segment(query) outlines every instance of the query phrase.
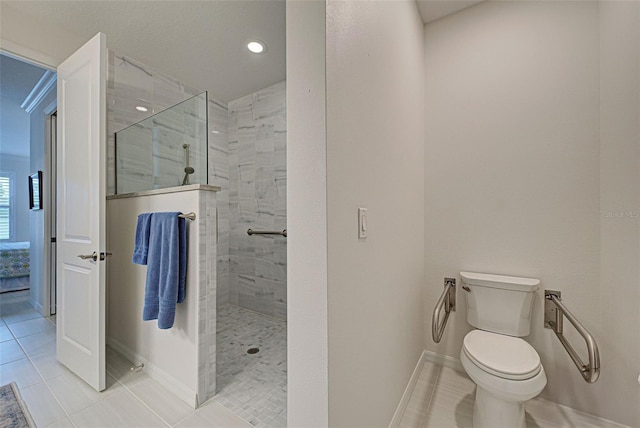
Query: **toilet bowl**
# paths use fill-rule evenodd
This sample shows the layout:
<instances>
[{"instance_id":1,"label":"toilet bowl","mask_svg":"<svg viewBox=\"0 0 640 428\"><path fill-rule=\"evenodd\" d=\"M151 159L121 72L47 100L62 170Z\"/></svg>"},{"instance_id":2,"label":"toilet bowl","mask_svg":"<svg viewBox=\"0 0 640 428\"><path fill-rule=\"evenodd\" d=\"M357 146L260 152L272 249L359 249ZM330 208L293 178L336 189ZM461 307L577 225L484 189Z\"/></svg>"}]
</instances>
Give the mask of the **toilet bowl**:
<instances>
[{"instance_id":1,"label":"toilet bowl","mask_svg":"<svg viewBox=\"0 0 640 428\"><path fill-rule=\"evenodd\" d=\"M540 281L536 279L467 272L461 272L462 279L465 284L467 315L468 322L477 329L470 332L465 336L461 352L461 362L468 375L477 384L473 418L474 428L526 428L524 403L541 393L547 381L539 356L533 347L521 338L530 334L531 317L533 300Z\"/></svg>"},{"instance_id":2,"label":"toilet bowl","mask_svg":"<svg viewBox=\"0 0 640 428\"><path fill-rule=\"evenodd\" d=\"M525 428L525 418L524 403L540 394L547 382L545 373L537 353L528 343L519 338L478 330L473 330L465 336L461 357L462 365L469 376L477 385L473 419L475 428Z\"/></svg>"}]
</instances>

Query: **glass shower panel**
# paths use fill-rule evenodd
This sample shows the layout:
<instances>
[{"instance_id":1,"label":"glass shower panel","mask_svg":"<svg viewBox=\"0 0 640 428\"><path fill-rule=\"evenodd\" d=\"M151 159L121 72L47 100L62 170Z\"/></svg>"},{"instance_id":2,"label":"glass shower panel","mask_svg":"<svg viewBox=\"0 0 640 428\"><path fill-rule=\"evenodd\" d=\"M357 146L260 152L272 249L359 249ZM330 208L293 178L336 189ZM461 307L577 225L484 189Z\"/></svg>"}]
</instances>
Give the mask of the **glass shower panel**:
<instances>
[{"instance_id":1,"label":"glass shower panel","mask_svg":"<svg viewBox=\"0 0 640 428\"><path fill-rule=\"evenodd\" d=\"M192 184L207 184L207 91L173 106L147 118L116 133L116 193L120 194Z\"/></svg>"}]
</instances>

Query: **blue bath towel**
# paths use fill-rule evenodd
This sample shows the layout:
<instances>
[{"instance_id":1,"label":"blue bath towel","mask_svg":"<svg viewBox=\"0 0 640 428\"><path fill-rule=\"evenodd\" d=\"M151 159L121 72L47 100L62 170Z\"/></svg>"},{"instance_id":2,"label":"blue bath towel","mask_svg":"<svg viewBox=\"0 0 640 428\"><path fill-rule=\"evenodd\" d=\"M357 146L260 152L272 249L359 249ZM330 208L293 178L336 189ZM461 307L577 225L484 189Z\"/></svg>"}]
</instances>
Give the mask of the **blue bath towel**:
<instances>
[{"instance_id":1,"label":"blue bath towel","mask_svg":"<svg viewBox=\"0 0 640 428\"><path fill-rule=\"evenodd\" d=\"M150 213L143 213L138 216L135 238L134 250L132 260L134 264L146 265L147 263L148 248L149 244L150 223L152 214Z\"/></svg>"},{"instance_id":2,"label":"blue bath towel","mask_svg":"<svg viewBox=\"0 0 640 428\"><path fill-rule=\"evenodd\" d=\"M185 219L178 217L179 212L164 212L160 213L153 213L150 220L150 226L145 294L143 313L143 320L158 320L158 328L167 329L172 327L175 319L176 303L180 303L184 300L185 292L187 257L187 240Z\"/></svg>"}]
</instances>

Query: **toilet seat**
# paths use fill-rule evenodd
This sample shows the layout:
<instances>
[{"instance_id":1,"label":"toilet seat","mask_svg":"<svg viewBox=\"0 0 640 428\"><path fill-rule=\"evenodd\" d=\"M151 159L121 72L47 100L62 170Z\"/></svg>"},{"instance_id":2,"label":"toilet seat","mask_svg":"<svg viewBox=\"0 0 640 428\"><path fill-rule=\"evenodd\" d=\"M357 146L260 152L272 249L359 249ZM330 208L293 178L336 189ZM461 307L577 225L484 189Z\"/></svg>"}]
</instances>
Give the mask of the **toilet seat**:
<instances>
[{"instance_id":1,"label":"toilet seat","mask_svg":"<svg viewBox=\"0 0 640 428\"><path fill-rule=\"evenodd\" d=\"M542 368L539 356L533 347L520 338L478 330L473 330L465 336L463 343L463 352L476 366L486 372L504 379L515 380L526 380L534 377L540 372Z\"/></svg>"}]
</instances>

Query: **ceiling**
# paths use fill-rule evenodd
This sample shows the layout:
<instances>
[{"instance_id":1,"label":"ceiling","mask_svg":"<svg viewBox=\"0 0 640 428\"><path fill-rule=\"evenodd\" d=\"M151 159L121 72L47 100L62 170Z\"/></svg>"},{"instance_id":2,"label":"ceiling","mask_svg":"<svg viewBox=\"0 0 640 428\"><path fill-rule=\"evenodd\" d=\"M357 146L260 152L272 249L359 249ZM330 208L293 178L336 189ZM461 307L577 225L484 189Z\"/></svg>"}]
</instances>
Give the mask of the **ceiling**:
<instances>
[{"instance_id":1,"label":"ceiling","mask_svg":"<svg viewBox=\"0 0 640 428\"><path fill-rule=\"evenodd\" d=\"M2 1L12 7L39 20L62 28L87 40L100 31L106 34L109 48L176 78L186 84L200 90L208 90L214 98L227 102L264 88L285 79L285 0L270 0L250 1L246 0L164 1L127 1L111 0L71 1L65 0L23 1ZM267 43L267 52L259 55L251 54L245 46L250 39L258 39Z\"/></svg>"},{"instance_id":2,"label":"ceiling","mask_svg":"<svg viewBox=\"0 0 640 428\"><path fill-rule=\"evenodd\" d=\"M106 34L109 48L168 74L197 89L210 91L214 98L228 102L286 79L285 46L285 0L207 0L197 1L185 0L167 1L157 0L135 1L107 0L78 1L60 0L2 0L3 5L7 5L50 25L58 27L87 40L100 31ZM425 24L480 2L476 0L416 0ZM250 54L245 45L251 39L259 39L267 43L268 51L260 55Z\"/></svg>"},{"instance_id":3,"label":"ceiling","mask_svg":"<svg viewBox=\"0 0 640 428\"><path fill-rule=\"evenodd\" d=\"M433 21L479 3L484 0L416 0L423 22L426 24Z\"/></svg>"},{"instance_id":4,"label":"ceiling","mask_svg":"<svg viewBox=\"0 0 640 428\"><path fill-rule=\"evenodd\" d=\"M0 155L29 156L30 144L29 114L24 110L20 106L42 76L45 70L38 67L12 58L4 55L0 55Z\"/></svg>"}]
</instances>

